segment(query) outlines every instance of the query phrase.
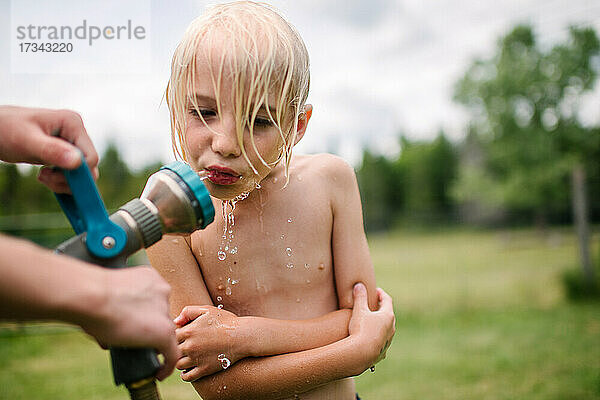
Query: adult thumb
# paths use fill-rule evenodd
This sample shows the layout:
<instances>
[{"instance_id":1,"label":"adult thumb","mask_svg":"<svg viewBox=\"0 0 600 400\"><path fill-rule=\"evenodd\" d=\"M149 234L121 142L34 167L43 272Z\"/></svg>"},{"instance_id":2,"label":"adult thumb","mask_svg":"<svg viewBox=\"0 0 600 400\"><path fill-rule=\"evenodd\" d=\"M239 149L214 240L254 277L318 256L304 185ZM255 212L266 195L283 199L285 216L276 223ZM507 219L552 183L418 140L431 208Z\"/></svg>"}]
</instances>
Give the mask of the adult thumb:
<instances>
[{"instance_id":1,"label":"adult thumb","mask_svg":"<svg viewBox=\"0 0 600 400\"><path fill-rule=\"evenodd\" d=\"M363 283L360 282L355 284L353 290L354 304L353 309L362 309L369 310L368 303L367 292L366 288Z\"/></svg>"}]
</instances>

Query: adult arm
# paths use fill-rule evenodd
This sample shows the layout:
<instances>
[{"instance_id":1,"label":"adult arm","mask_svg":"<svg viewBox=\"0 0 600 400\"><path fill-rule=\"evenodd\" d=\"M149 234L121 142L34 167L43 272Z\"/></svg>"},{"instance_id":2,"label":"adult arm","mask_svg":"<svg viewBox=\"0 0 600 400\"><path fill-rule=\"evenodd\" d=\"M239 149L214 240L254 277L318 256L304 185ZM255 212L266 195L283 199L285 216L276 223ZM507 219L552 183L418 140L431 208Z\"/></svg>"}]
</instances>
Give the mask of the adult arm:
<instances>
[{"instance_id":1,"label":"adult arm","mask_svg":"<svg viewBox=\"0 0 600 400\"><path fill-rule=\"evenodd\" d=\"M54 254L29 242L0 235L0 282L0 317L4 319L24 320L39 319L60 320L80 326L103 346L153 347L165 356L165 364L158 375L160 379L170 375L180 354L175 342L174 325L167 314L167 300L170 287L152 268L140 267L119 270L108 270L65 256Z\"/></svg>"}]
</instances>

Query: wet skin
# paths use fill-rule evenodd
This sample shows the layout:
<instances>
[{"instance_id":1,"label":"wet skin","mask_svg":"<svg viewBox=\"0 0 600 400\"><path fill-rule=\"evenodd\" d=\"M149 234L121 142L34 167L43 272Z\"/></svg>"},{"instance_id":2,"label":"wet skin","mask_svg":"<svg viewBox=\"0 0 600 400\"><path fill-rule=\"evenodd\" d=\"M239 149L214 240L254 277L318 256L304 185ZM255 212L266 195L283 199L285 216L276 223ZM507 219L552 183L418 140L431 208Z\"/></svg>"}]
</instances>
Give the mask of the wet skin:
<instances>
[{"instance_id":1,"label":"wet skin","mask_svg":"<svg viewBox=\"0 0 600 400\"><path fill-rule=\"evenodd\" d=\"M178 331L183 347L192 342L192 327L202 339L199 345L215 344L215 351L208 357L218 366L216 353L227 355L233 364L226 371L192 382L200 394L213 394L227 386L231 392L236 384L259 386L273 383L259 380L262 372L269 381L276 380L283 392L288 393L290 375L282 372L281 362L300 363L305 350L327 345L348 335L348 319L332 318L337 322L331 326L324 325L300 338L293 322L281 327L277 336L290 345L276 353L262 353L256 348L241 357L300 352L284 356L245 359L237 362L235 345L245 334L236 317L255 316L276 320L301 320L332 315L353 306L352 288L357 281L366 284L370 308L377 309L377 297L373 270L363 229L360 197L353 169L341 159L331 155L296 156L291 160L289 184L284 188L286 180L282 162L271 168L261 162L259 153L267 164L274 164L280 155L282 143L276 128L268 123L266 109L259 110L254 135L256 149L252 146L248 129L244 133L244 142L252 167L244 157L236 138L233 102L228 96L221 96L221 115L217 115L216 98L211 82L211 66L200 60L195 94L199 109L189 107L185 145L188 163L197 171L208 171L209 179L204 181L212 196L217 216L214 223L186 238L167 237L147 251L152 263L172 286L171 313L174 318L187 305L223 305L223 311L208 310L210 317L202 328L195 321ZM354 383L351 378L331 381L323 385L308 386L310 378L304 370L298 379L302 399L354 399ZM222 213L223 200L230 200L247 191L249 197L235 204L235 224L225 229ZM362 349L353 349L353 353L333 353L320 364L348 365ZM361 365L343 377L362 372L369 365ZM307 120L299 122L299 138L303 135ZM180 364L185 367L196 365L200 360L188 360ZM225 79L220 93L232 93ZM217 325L222 329L220 335L210 331ZM257 398L271 398L267 392Z\"/></svg>"}]
</instances>

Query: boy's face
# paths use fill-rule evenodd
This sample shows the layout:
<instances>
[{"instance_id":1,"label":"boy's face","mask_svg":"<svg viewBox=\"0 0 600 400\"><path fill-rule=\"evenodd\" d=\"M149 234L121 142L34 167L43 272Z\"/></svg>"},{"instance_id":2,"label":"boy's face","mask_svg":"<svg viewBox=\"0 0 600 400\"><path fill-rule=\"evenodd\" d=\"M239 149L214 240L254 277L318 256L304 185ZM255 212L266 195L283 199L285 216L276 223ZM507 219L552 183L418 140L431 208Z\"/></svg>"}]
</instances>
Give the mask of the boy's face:
<instances>
[{"instance_id":1,"label":"boy's face","mask_svg":"<svg viewBox=\"0 0 600 400\"><path fill-rule=\"evenodd\" d=\"M244 147L252 166L246 160L239 145L236 130L235 110L233 104L232 80L227 79L228 71L223 71L219 96L221 116L217 106L217 96L213 84L213 79L218 76L217 66L209 64L208 60L199 58L195 84L196 93L188 93L196 98L198 109L204 120L200 118L192 103L188 100L186 119L185 143L188 162L195 171L208 171L208 178L205 183L211 194L215 197L225 200L233 199L242 193L252 191L272 170L261 161L257 151L267 164L272 165L279 158L283 144L278 128L271 122L268 112L264 106L260 108L254 122L253 132L255 148L254 148L248 127L244 127ZM275 115L275 110L271 109L271 115Z\"/></svg>"}]
</instances>

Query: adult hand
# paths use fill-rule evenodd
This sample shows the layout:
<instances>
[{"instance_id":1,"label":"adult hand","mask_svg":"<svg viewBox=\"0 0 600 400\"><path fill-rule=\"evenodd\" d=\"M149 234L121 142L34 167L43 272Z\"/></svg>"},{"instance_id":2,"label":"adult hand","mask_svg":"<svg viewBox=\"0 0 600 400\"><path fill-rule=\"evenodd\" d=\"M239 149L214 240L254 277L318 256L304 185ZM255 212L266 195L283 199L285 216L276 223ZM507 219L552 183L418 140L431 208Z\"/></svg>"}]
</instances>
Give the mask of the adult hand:
<instances>
[{"instance_id":1,"label":"adult hand","mask_svg":"<svg viewBox=\"0 0 600 400\"><path fill-rule=\"evenodd\" d=\"M237 344L245 336L237 330L240 326L238 317L231 312L208 305L200 306L186 306L174 321L177 325L176 336L182 356L176 365L177 369L182 370L181 376L184 381L192 382L202 377L221 371L245 356L241 354Z\"/></svg>"},{"instance_id":2,"label":"adult hand","mask_svg":"<svg viewBox=\"0 0 600 400\"><path fill-rule=\"evenodd\" d=\"M48 165L40 170L38 179L52 190L61 193L70 191L62 173L48 166L55 166L66 169L73 169L78 167L81 161L80 154L77 148L83 152L89 167L94 177L98 177L98 155L86 131L81 118L75 111L63 110L39 109L11 106L0 106L0 160L11 162L22 162Z\"/></svg>"},{"instance_id":3,"label":"adult hand","mask_svg":"<svg viewBox=\"0 0 600 400\"><path fill-rule=\"evenodd\" d=\"M175 326L168 313L168 298L171 288L153 268L141 266L119 270L101 270L105 275L105 287L106 293L95 318L88 315L83 315L83 321L75 321L89 334L95 338L102 347L114 346L131 347L145 347L154 348L165 357L165 361L156 378L162 380L171 374L180 355L175 338Z\"/></svg>"},{"instance_id":4,"label":"adult hand","mask_svg":"<svg viewBox=\"0 0 600 400\"><path fill-rule=\"evenodd\" d=\"M348 327L349 331L349 335L357 337L362 346L361 348L365 349L365 369L375 364L385 358L386 352L392 341L395 331L395 318L393 309L392 298L384 291L380 288L377 289L379 308L375 311L370 311L368 305L367 292L365 286L361 283L357 283L353 288L354 303L352 316Z\"/></svg>"}]
</instances>

